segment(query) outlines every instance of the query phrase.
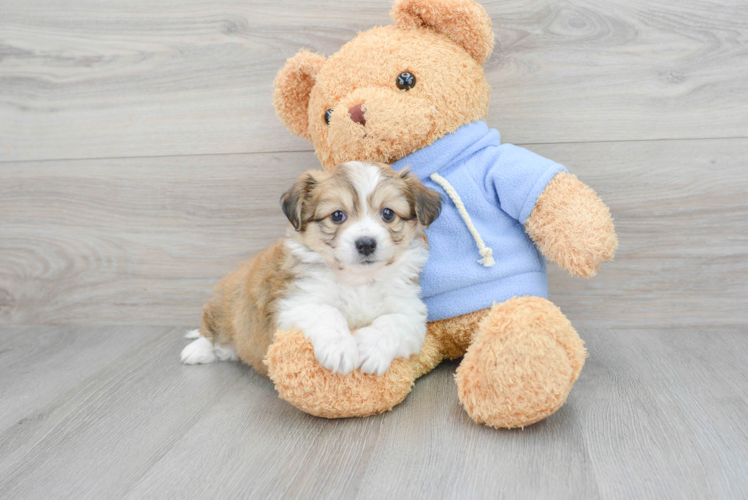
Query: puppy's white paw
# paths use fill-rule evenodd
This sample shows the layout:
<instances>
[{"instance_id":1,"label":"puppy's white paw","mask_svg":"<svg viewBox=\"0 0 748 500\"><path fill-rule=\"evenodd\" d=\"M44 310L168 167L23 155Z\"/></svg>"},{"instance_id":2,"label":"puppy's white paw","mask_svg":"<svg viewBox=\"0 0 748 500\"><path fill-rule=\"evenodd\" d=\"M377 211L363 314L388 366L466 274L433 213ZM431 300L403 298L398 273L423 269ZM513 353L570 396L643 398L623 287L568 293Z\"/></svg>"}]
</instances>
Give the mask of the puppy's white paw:
<instances>
[{"instance_id":1,"label":"puppy's white paw","mask_svg":"<svg viewBox=\"0 0 748 500\"><path fill-rule=\"evenodd\" d=\"M196 339L200 337L201 335L199 329L192 329L194 330L190 330L185 334L184 338L189 339Z\"/></svg>"},{"instance_id":2,"label":"puppy's white paw","mask_svg":"<svg viewBox=\"0 0 748 500\"><path fill-rule=\"evenodd\" d=\"M321 366L335 373L346 375L355 369L358 364L358 349L353 336L346 332L339 335L332 335L317 340L314 345L314 353Z\"/></svg>"},{"instance_id":3,"label":"puppy's white paw","mask_svg":"<svg viewBox=\"0 0 748 500\"><path fill-rule=\"evenodd\" d=\"M377 328L372 326L359 329L355 332L354 337L358 348L359 358L359 367L361 371L366 374L375 374L379 376L383 375L390 366L395 357L395 349L390 345L391 339Z\"/></svg>"},{"instance_id":4,"label":"puppy's white paw","mask_svg":"<svg viewBox=\"0 0 748 500\"><path fill-rule=\"evenodd\" d=\"M233 348L220 345L221 344L215 344L214 349L215 354L218 360L223 361L235 361L239 359L237 352Z\"/></svg>"},{"instance_id":5,"label":"puppy's white paw","mask_svg":"<svg viewBox=\"0 0 748 500\"><path fill-rule=\"evenodd\" d=\"M204 337L200 336L184 348L181 353L181 362L185 364L205 364L214 362L216 359L215 349L211 341Z\"/></svg>"}]
</instances>

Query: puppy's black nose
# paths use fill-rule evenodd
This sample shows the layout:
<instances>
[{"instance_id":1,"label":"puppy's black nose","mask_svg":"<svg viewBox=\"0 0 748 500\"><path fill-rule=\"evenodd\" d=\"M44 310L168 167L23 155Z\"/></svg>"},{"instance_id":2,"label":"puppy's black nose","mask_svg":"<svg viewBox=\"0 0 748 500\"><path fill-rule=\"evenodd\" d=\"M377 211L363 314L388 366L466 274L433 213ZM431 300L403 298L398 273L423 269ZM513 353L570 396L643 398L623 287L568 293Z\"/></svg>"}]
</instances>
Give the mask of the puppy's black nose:
<instances>
[{"instance_id":1,"label":"puppy's black nose","mask_svg":"<svg viewBox=\"0 0 748 500\"><path fill-rule=\"evenodd\" d=\"M372 254L376 249L376 241L372 238L360 238L354 243L359 253L365 256Z\"/></svg>"}]
</instances>

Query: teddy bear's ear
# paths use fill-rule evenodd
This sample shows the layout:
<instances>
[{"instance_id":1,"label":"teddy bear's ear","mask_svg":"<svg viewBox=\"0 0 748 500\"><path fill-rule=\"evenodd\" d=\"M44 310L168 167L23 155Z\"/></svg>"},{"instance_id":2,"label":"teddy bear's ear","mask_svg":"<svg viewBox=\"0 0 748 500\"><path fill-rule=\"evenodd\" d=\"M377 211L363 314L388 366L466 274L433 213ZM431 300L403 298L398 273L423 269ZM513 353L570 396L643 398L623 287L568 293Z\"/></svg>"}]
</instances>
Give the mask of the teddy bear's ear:
<instances>
[{"instance_id":1,"label":"teddy bear's ear","mask_svg":"<svg viewBox=\"0 0 748 500\"><path fill-rule=\"evenodd\" d=\"M493 51L494 37L490 18L483 7L473 0L396 0L390 13L397 26L404 29L411 29L426 26L446 35L452 40L464 48L478 63L483 64Z\"/></svg>"},{"instance_id":2,"label":"teddy bear's ear","mask_svg":"<svg viewBox=\"0 0 748 500\"><path fill-rule=\"evenodd\" d=\"M311 92L314 85L316 76L326 61L324 56L303 49L294 56L286 61L285 65L278 73L274 82L274 99L273 103L277 114L286 127L293 133L311 141L308 119L308 108Z\"/></svg>"}]
</instances>

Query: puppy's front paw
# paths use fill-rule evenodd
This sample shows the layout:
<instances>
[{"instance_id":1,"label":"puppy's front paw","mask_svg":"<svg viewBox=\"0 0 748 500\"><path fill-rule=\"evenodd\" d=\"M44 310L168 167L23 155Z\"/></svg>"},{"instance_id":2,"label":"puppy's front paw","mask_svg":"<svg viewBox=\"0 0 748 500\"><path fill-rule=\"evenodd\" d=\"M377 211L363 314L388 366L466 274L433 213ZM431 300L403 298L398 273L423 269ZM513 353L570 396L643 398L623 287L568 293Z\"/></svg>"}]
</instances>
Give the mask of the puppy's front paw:
<instances>
[{"instance_id":1,"label":"puppy's front paw","mask_svg":"<svg viewBox=\"0 0 748 500\"><path fill-rule=\"evenodd\" d=\"M357 330L354 335L358 347L359 361L359 367L361 371L366 374L375 374L379 376L383 375L390 366L395 357L394 350L388 345L390 339L375 327L369 326Z\"/></svg>"},{"instance_id":2,"label":"puppy's front paw","mask_svg":"<svg viewBox=\"0 0 748 500\"><path fill-rule=\"evenodd\" d=\"M348 332L344 332L339 335L330 336L317 340L314 344L314 353L321 366L335 373L346 375L352 371L357 367L359 357L358 348L352 335Z\"/></svg>"}]
</instances>

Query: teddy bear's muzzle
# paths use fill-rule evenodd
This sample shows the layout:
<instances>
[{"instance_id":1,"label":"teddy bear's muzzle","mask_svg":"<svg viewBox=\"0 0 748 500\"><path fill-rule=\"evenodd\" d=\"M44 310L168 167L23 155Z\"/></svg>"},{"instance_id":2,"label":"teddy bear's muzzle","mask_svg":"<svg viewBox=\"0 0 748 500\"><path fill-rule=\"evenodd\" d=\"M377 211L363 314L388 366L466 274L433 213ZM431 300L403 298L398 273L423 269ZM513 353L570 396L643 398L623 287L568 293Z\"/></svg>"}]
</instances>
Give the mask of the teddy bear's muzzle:
<instances>
[{"instance_id":1,"label":"teddy bear's muzzle","mask_svg":"<svg viewBox=\"0 0 748 500\"><path fill-rule=\"evenodd\" d=\"M410 153L413 146L423 143L428 133L434 128L436 115L428 101L422 97L386 88L369 87L357 89L340 101L331 114L328 136L331 157L337 164L351 159L380 161L395 159Z\"/></svg>"}]
</instances>

